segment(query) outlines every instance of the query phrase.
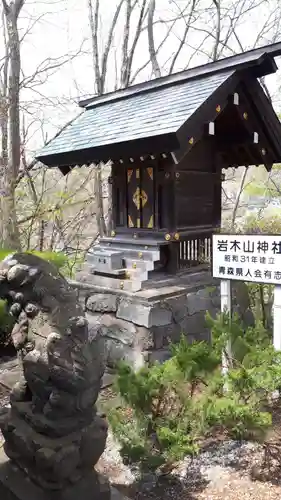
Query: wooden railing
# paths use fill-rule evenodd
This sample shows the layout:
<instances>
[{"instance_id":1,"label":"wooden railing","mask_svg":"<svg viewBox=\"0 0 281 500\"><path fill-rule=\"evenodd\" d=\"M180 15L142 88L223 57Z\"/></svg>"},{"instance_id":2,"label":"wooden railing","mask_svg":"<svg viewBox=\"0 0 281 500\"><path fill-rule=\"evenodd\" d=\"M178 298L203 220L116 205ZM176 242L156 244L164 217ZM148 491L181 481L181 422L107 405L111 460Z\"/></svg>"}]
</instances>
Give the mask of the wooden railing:
<instances>
[{"instance_id":1,"label":"wooden railing","mask_svg":"<svg viewBox=\"0 0 281 500\"><path fill-rule=\"evenodd\" d=\"M178 249L178 261L180 269L191 268L204 264L207 264L211 262L212 240L212 235L213 231L199 234L194 234L186 237L179 242Z\"/></svg>"}]
</instances>

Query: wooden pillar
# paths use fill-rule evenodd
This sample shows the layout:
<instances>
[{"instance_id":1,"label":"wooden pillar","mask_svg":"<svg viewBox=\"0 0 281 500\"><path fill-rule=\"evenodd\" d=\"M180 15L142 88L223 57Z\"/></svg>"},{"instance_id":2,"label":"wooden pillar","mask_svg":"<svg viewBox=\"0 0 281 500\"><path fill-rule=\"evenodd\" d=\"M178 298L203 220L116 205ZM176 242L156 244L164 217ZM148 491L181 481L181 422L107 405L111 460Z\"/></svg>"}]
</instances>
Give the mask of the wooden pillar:
<instances>
[{"instance_id":1,"label":"wooden pillar","mask_svg":"<svg viewBox=\"0 0 281 500\"><path fill-rule=\"evenodd\" d=\"M169 274L176 274L178 271L180 266L179 257L179 242L172 242L169 244L168 251L169 257L167 269Z\"/></svg>"}]
</instances>

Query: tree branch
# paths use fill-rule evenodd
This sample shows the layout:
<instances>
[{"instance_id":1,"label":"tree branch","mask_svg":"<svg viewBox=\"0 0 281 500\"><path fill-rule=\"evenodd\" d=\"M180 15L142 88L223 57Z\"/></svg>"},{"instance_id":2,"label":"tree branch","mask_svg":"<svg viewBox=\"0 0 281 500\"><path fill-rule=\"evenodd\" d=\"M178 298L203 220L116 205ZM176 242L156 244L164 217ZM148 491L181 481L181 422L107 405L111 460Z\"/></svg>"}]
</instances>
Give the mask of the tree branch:
<instances>
[{"instance_id":1,"label":"tree branch","mask_svg":"<svg viewBox=\"0 0 281 500\"><path fill-rule=\"evenodd\" d=\"M221 17L220 0L213 0L216 10L216 20L217 18L216 26L216 30L215 43L213 49L212 60L215 61L218 59L218 51L220 42L221 28Z\"/></svg>"},{"instance_id":2,"label":"tree branch","mask_svg":"<svg viewBox=\"0 0 281 500\"><path fill-rule=\"evenodd\" d=\"M99 0L95 0L95 9L93 15L93 9L92 0L88 0L88 10L90 29L91 33L92 49L93 65L95 80L96 91L98 95L102 95L101 79L99 63L99 57L98 34L98 30L99 8Z\"/></svg>"},{"instance_id":3,"label":"tree branch","mask_svg":"<svg viewBox=\"0 0 281 500\"><path fill-rule=\"evenodd\" d=\"M131 74L133 59L135 52L136 47L141 33L141 29L142 27L143 21L146 15L145 13L146 1L148 0L143 0L138 22L136 30L135 35L130 52L127 62L126 81L125 83L127 87L128 86L130 82L130 78Z\"/></svg>"},{"instance_id":4,"label":"tree branch","mask_svg":"<svg viewBox=\"0 0 281 500\"><path fill-rule=\"evenodd\" d=\"M153 73L157 79L161 77L161 72L160 67L158 63L157 56L155 50L154 36L153 23L154 16L156 4L155 0L150 0L149 6L148 9L148 23L147 27L148 37L149 53L152 66Z\"/></svg>"},{"instance_id":5,"label":"tree branch","mask_svg":"<svg viewBox=\"0 0 281 500\"><path fill-rule=\"evenodd\" d=\"M8 15L9 15L10 11L10 7L7 3L6 0L2 0L2 2L5 14Z\"/></svg>"},{"instance_id":6,"label":"tree branch","mask_svg":"<svg viewBox=\"0 0 281 500\"><path fill-rule=\"evenodd\" d=\"M15 0L14 3L14 4L13 8L15 17L18 18L20 12L24 4L25 0Z\"/></svg>"},{"instance_id":7,"label":"tree branch","mask_svg":"<svg viewBox=\"0 0 281 500\"><path fill-rule=\"evenodd\" d=\"M185 43L188 32L190 28L191 23L191 19L194 12L197 0L192 0L192 2L190 10L186 24L185 30L184 32L178 48L174 56L169 70L169 74L173 73L176 62ZM183 15L182 11L181 14Z\"/></svg>"},{"instance_id":8,"label":"tree branch","mask_svg":"<svg viewBox=\"0 0 281 500\"><path fill-rule=\"evenodd\" d=\"M102 59L101 73L100 77L101 81L101 94L103 94L105 90L105 81L106 77L107 69L108 58L113 39L114 31L117 23L121 8L125 0L121 0L116 9L111 25L109 32L107 42L104 51Z\"/></svg>"},{"instance_id":9,"label":"tree branch","mask_svg":"<svg viewBox=\"0 0 281 500\"><path fill-rule=\"evenodd\" d=\"M127 73L128 53L128 49L130 30L130 21L132 8L131 4L131 0L126 0L127 4L126 14L126 18L125 22L123 39L122 50L122 56L121 77L121 88L125 88L126 87L127 77Z\"/></svg>"}]
</instances>

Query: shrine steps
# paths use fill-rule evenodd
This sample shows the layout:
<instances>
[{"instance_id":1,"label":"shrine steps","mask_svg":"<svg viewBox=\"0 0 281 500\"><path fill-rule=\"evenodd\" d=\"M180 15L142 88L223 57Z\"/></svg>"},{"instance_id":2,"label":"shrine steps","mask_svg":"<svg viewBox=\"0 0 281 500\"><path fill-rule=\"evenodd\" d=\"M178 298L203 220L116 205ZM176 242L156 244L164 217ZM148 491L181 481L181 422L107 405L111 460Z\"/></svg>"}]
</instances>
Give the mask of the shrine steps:
<instances>
[{"instance_id":1,"label":"shrine steps","mask_svg":"<svg viewBox=\"0 0 281 500\"><path fill-rule=\"evenodd\" d=\"M115 290L123 290L129 292L135 292L141 290L142 284L145 280L136 279L136 276L128 278L116 278L109 276L94 274L92 266L86 263L82 268L76 275L76 280L83 283L83 282L98 288L110 289Z\"/></svg>"},{"instance_id":2,"label":"shrine steps","mask_svg":"<svg viewBox=\"0 0 281 500\"><path fill-rule=\"evenodd\" d=\"M141 289L143 284L148 280L150 275L159 267L160 259L160 244L154 240L135 240L123 238L102 238L97 246L96 244L87 255L87 261L83 268L83 274L87 271L91 276L91 282L99 286L103 286L115 289L120 289L130 291L137 291ZM105 272L100 270L97 264L96 255L108 254L109 251L116 252L120 252L122 256L123 267L120 269L111 269Z\"/></svg>"},{"instance_id":3,"label":"shrine steps","mask_svg":"<svg viewBox=\"0 0 281 500\"><path fill-rule=\"evenodd\" d=\"M149 239L143 239L113 238L105 237L101 239L99 244L94 246L93 249L104 248L113 250L124 251L124 258L126 257L134 259L139 259L141 253L141 260L149 260L156 261L160 259L160 245L167 244L167 242L159 241L159 244L157 241Z\"/></svg>"}]
</instances>

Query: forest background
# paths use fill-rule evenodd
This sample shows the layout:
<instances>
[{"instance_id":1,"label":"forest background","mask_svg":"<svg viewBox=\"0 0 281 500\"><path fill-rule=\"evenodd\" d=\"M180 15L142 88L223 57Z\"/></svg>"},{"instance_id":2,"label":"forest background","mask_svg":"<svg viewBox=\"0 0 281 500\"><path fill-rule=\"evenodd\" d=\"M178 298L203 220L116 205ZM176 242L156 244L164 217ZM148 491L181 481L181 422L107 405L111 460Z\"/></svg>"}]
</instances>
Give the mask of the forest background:
<instances>
[{"instance_id":1,"label":"forest background","mask_svg":"<svg viewBox=\"0 0 281 500\"><path fill-rule=\"evenodd\" d=\"M110 164L89 167L75 168L64 178L58 169L49 170L34 160L34 153L80 113L77 101L91 95L100 94L186 69L201 64L281 40L281 11L278 0L78 0L0 0L1 23L0 30L0 188L1 196L0 247L8 249L64 251L74 259L81 258L97 237L107 232L110 225L110 194L107 181L110 171ZM281 177L280 168L277 164L269 174L263 167L228 169L222 192L224 225L232 229L251 227L280 232L279 216L281 205ZM260 81L278 113L281 107L280 88L280 72Z\"/></svg>"}]
</instances>

